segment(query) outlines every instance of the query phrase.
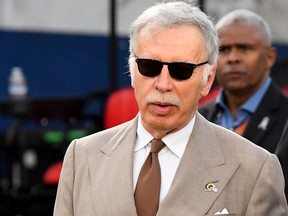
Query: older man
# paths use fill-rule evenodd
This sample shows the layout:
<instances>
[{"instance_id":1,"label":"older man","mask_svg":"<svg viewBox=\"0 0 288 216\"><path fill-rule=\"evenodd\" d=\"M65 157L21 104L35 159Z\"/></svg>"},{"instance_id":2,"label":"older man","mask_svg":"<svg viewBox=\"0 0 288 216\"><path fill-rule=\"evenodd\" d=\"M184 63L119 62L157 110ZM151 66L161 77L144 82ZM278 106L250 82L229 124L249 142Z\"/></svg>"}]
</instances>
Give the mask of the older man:
<instances>
[{"instance_id":1,"label":"older man","mask_svg":"<svg viewBox=\"0 0 288 216\"><path fill-rule=\"evenodd\" d=\"M287 206L284 194L284 180L277 157L232 132L208 122L197 111L198 100L208 93L214 79L218 50L217 34L211 21L198 8L183 2L158 3L144 11L132 25L130 37L130 56L129 60L132 83L140 112L133 120L107 130L73 141L67 150L60 179L54 211L54 216L129 215L149 216L162 215L192 216L225 214L230 215L287 215Z\"/></svg>"}]
</instances>

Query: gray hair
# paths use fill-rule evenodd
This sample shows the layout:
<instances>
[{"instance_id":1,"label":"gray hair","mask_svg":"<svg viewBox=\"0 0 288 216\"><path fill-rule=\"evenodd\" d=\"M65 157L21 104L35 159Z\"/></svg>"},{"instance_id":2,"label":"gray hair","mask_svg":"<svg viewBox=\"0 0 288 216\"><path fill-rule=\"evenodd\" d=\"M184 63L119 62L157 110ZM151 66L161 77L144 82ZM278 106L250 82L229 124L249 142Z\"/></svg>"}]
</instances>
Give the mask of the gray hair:
<instances>
[{"instance_id":1,"label":"gray hair","mask_svg":"<svg viewBox=\"0 0 288 216\"><path fill-rule=\"evenodd\" d=\"M218 30L226 26L237 24L253 26L254 27L258 30L267 46L271 46L272 44L271 31L269 26L265 20L264 19L264 18L254 12L247 9L238 9L232 11L228 13L219 20L216 25L216 30Z\"/></svg>"},{"instance_id":2,"label":"gray hair","mask_svg":"<svg viewBox=\"0 0 288 216\"><path fill-rule=\"evenodd\" d=\"M163 3L158 3L151 7L147 9L132 23L130 33L130 48L129 46L130 54L129 64L130 66L130 74L133 76L131 73L132 69L132 62L131 58L135 55L135 48L137 44L137 40L139 35L142 30L146 30L165 29L181 25L189 25L196 26L202 33L205 40L205 51L208 57L209 64L216 65L218 56L218 37L213 23L206 14L205 14L197 7L187 3L178 1L173 2Z\"/></svg>"}]
</instances>

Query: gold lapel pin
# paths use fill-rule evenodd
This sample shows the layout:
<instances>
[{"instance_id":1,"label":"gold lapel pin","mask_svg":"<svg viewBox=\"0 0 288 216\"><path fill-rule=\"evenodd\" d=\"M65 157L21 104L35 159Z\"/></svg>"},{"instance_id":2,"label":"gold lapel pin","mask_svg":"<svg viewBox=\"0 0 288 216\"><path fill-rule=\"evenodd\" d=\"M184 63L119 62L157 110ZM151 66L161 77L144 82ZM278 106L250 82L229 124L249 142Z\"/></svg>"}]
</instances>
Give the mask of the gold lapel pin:
<instances>
[{"instance_id":1,"label":"gold lapel pin","mask_svg":"<svg viewBox=\"0 0 288 216\"><path fill-rule=\"evenodd\" d=\"M215 184L213 183L215 182L210 182L212 183L207 183L205 186L205 191L210 192L212 191L216 193L218 190Z\"/></svg>"}]
</instances>

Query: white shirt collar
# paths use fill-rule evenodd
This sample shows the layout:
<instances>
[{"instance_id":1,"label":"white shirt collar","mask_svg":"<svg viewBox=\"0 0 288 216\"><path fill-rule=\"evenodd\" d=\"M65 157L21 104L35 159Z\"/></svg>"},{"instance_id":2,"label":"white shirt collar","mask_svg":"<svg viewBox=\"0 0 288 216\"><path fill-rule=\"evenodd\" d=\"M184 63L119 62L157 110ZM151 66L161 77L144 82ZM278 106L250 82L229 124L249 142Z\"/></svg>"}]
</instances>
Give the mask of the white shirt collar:
<instances>
[{"instance_id":1,"label":"white shirt collar","mask_svg":"<svg viewBox=\"0 0 288 216\"><path fill-rule=\"evenodd\" d=\"M167 135L162 140L166 145L177 157L182 158L183 155L193 129L195 121L195 115L191 120L185 127L178 131ZM143 126L141 121L141 117L140 112L138 116L137 135L137 141L135 146L134 151L135 152L143 148L149 144L153 138L153 137Z\"/></svg>"}]
</instances>

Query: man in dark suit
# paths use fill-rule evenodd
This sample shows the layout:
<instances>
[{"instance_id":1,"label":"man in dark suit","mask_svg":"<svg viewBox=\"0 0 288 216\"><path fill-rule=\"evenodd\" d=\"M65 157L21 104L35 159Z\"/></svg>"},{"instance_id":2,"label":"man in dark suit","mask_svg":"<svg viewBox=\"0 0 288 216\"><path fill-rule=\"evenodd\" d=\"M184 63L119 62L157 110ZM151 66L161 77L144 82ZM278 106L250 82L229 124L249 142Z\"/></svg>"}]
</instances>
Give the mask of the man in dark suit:
<instances>
[{"instance_id":1,"label":"man in dark suit","mask_svg":"<svg viewBox=\"0 0 288 216\"><path fill-rule=\"evenodd\" d=\"M288 99L270 77L270 71L275 61L276 51L272 46L270 31L269 27L264 19L255 13L248 10L241 9L233 11L222 17L216 25L217 32L220 39L220 50L216 77L218 82L222 87L216 99L200 107L199 112L209 120L226 128L232 130L269 151L274 153L286 120L288 116Z\"/></svg>"},{"instance_id":2,"label":"man in dark suit","mask_svg":"<svg viewBox=\"0 0 288 216\"><path fill-rule=\"evenodd\" d=\"M187 3L174 1L169 3L159 3L147 9L133 22L130 35L130 52L129 61L131 80L140 113L133 119L125 123L97 133L72 141L65 155L58 188L54 211L54 216L89 216L93 215L106 216L167 216L234 215L249 216L253 215L288 216L287 205L284 193L284 179L280 164L276 156L238 135L208 121L197 112L199 98L207 96L215 77L218 52L218 38L212 21L198 8Z\"/></svg>"},{"instance_id":3,"label":"man in dark suit","mask_svg":"<svg viewBox=\"0 0 288 216\"><path fill-rule=\"evenodd\" d=\"M287 121L284 129L280 140L276 150L276 154L278 157L282 167L285 179L285 191L287 201L288 199L288 121Z\"/></svg>"}]
</instances>

